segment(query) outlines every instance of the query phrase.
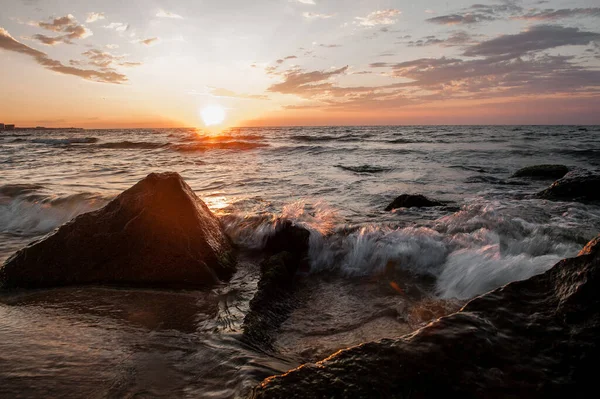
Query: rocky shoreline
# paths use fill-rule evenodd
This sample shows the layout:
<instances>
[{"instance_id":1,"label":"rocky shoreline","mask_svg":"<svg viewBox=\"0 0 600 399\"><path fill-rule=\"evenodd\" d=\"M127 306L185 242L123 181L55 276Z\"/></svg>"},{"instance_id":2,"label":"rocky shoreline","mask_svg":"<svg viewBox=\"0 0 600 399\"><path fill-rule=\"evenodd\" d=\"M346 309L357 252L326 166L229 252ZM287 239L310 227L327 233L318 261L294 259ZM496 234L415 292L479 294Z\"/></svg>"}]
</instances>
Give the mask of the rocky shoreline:
<instances>
[{"instance_id":1,"label":"rocky shoreline","mask_svg":"<svg viewBox=\"0 0 600 399\"><path fill-rule=\"evenodd\" d=\"M340 351L319 362L306 364L279 376L269 377L252 391L251 398L274 398L311 397L423 397L452 394L468 397L550 397L581 393L591 386L593 369L589 365L599 352L600 316L600 236L590 242L576 258L565 259L543 274L510 284L473 299L457 312L438 319L417 331L401 337L366 343ZM5 289L27 289L89 284L175 288L205 288L226 283L236 269L236 257L239 251L227 236L220 222L177 173L152 173L101 209L80 216L14 254L0 269L0 288ZM242 325L242 341L262 351L273 352L277 332L298 303L297 295L302 289L301 272L311 268L308 259L310 231L281 218L262 246L258 286ZM591 172L567 171L559 165L543 165L518 172L512 177L548 178L562 176L547 189L534 196L544 199L593 202L600 200L600 176ZM430 199L424 196L402 194L385 211L413 207L446 206L447 202Z\"/></svg>"}]
</instances>

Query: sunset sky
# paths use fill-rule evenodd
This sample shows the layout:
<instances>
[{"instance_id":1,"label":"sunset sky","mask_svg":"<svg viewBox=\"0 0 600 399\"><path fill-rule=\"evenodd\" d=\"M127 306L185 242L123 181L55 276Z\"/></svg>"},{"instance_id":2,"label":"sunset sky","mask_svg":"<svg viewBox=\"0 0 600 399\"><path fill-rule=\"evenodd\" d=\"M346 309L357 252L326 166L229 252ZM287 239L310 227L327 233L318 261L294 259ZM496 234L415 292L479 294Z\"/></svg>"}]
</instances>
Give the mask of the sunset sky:
<instances>
[{"instance_id":1,"label":"sunset sky","mask_svg":"<svg viewBox=\"0 0 600 399\"><path fill-rule=\"evenodd\" d=\"M29 0L0 0L0 122L28 125L98 127L148 127L203 126L201 110L211 105L225 108L227 126L288 125L423 124L600 124L600 9L598 0L552 1L448 1L220 0L105 1Z\"/></svg>"}]
</instances>

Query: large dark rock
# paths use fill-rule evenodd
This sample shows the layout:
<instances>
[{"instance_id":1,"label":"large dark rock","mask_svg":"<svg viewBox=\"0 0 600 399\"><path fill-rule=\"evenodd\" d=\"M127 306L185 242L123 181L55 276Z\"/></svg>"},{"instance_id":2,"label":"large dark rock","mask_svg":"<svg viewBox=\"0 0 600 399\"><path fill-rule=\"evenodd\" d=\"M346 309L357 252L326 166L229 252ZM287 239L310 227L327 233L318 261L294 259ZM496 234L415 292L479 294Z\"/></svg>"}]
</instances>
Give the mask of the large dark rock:
<instances>
[{"instance_id":1,"label":"large dark rock","mask_svg":"<svg viewBox=\"0 0 600 399\"><path fill-rule=\"evenodd\" d=\"M434 200L429 199L421 194L411 195L413 194L402 194L392 201L385 209L385 211L390 211L394 209L401 208L422 207L426 207L443 206L444 203Z\"/></svg>"},{"instance_id":2,"label":"large dark rock","mask_svg":"<svg viewBox=\"0 0 600 399\"><path fill-rule=\"evenodd\" d=\"M252 393L252 398L305 398L308 392L312 398L346 398L371 397L404 398L445 397L479 398L532 397L585 397L597 384L596 364L600 354L600 238L587 245L577 257L561 261L547 272L524 281L512 283L472 300L457 313L444 317L409 335L398 339L388 339L343 350L316 364L306 364L283 375L267 378Z\"/></svg>"},{"instance_id":3,"label":"large dark rock","mask_svg":"<svg viewBox=\"0 0 600 399\"><path fill-rule=\"evenodd\" d=\"M219 221L177 173L152 173L99 210L81 215L62 226L50 235L24 248L8 259L0 271L0 286L32 288L86 284L109 284L167 286L200 286L213 284L230 276L235 269L232 246L223 232Z\"/></svg>"},{"instance_id":4,"label":"large dark rock","mask_svg":"<svg viewBox=\"0 0 600 399\"><path fill-rule=\"evenodd\" d=\"M561 200L600 201L600 174L582 170L570 172L560 179L556 181L548 188L537 194L538 197L546 199Z\"/></svg>"},{"instance_id":5,"label":"large dark rock","mask_svg":"<svg viewBox=\"0 0 600 399\"><path fill-rule=\"evenodd\" d=\"M543 165L535 165L522 168L515 172L512 177L526 177L536 179L559 179L566 175L570 171L566 166L562 165L545 164Z\"/></svg>"},{"instance_id":6,"label":"large dark rock","mask_svg":"<svg viewBox=\"0 0 600 399\"><path fill-rule=\"evenodd\" d=\"M243 337L247 342L265 349L271 349L278 328L288 317L297 304L295 295L297 291L297 272L308 265L309 231L286 220L277 220L275 233L266 240L265 251L269 256L261 264L261 275L256 292L250 303L250 310L244 319L243 328Z\"/></svg>"},{"instance_id":7,"label":"large dark rock","mask_svg":"<svg viewBox=\"0 0 600 399\"><path fill-rule=\"evenodd\" d=\"M278 219L275 223L275 232L267 238L264 248L268 253L289 252L293 254L299 254L302 256L308 253L310 233L306 228L300 226L294 225L291 221L283 219Z\"/></svg>"}]
</instances>

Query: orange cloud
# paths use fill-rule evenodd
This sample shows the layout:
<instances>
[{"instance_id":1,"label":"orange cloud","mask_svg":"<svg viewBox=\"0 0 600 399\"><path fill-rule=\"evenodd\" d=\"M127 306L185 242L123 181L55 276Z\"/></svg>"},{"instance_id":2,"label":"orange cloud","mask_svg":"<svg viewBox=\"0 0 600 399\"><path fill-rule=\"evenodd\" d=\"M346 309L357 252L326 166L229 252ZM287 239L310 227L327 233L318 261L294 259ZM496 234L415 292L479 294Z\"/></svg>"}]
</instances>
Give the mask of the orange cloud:
<instances>
[{"instance_id":1,"label":"orange cloud","mask_svg":"<svg viewBox=\"0 0 600 399\"><path fill-rule=\"evenodd\" d=\"M127 81L127 77L124 75L112 70L99 71L88 69L82 69L71 66L64 65L59 61L51 59L44 53L21 43L14 39L5 29L0 27L0 48L30 56L39 64L50 70L58 73L76 76L88 80L107 83L114 83L119 84Z\"/></svg>"}]
</instances>

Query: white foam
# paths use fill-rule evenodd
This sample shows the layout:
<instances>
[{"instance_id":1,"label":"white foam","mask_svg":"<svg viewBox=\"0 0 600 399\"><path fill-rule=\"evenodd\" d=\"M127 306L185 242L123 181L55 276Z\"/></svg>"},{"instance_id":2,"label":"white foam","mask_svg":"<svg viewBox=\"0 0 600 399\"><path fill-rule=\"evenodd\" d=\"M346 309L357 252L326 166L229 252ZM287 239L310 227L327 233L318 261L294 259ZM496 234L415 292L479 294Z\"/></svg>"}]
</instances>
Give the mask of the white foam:
<instances>
[{"instance_id":1,"label":"white foam","mask_svg":"<svg viewBox=\"0 0 600 399\"><path fill-rule=\"evenodd\" d=\"M107 200L103 197L87 194L78 194L70 196L38 199L30 199L22 197L10 198L0 198L0 232L16 235L31 236L46 234L80 214L97 209L106 204Z\"/></svg>"},{"instance_id":2,"label":"white foam","mask_svg":"<svg viewBox=\"0 0 600 399\"><path fill-rule=\"evenodd\" d=\"M381 273L388 265L420 275L432 276L436 279L436 292L440 297L466 299L486 292L513 281L525 279L545 271L561 259L576 255L581 245L575 236L591 234L580 230L581 221L591 210L570 207L557 218L555 208L553 214L546 212L548 207L563 205L526 202L487 202L477 198L458 212L431 222L429 226L394 228L386 226L371 225L358 228L341 227L335 212L323 204L313 206L300 202L288 205L280 215L264 215L259 218L234 217L226 224L228 232L238 244L257 249L262 248L267 237L275 232L278 220L287 219L311 231L309 254L312 272L334 271L349 276L365 276ZM529 221L511 215L523 213L520 207L531 208Z\"/></svg>"}]
</instances>

